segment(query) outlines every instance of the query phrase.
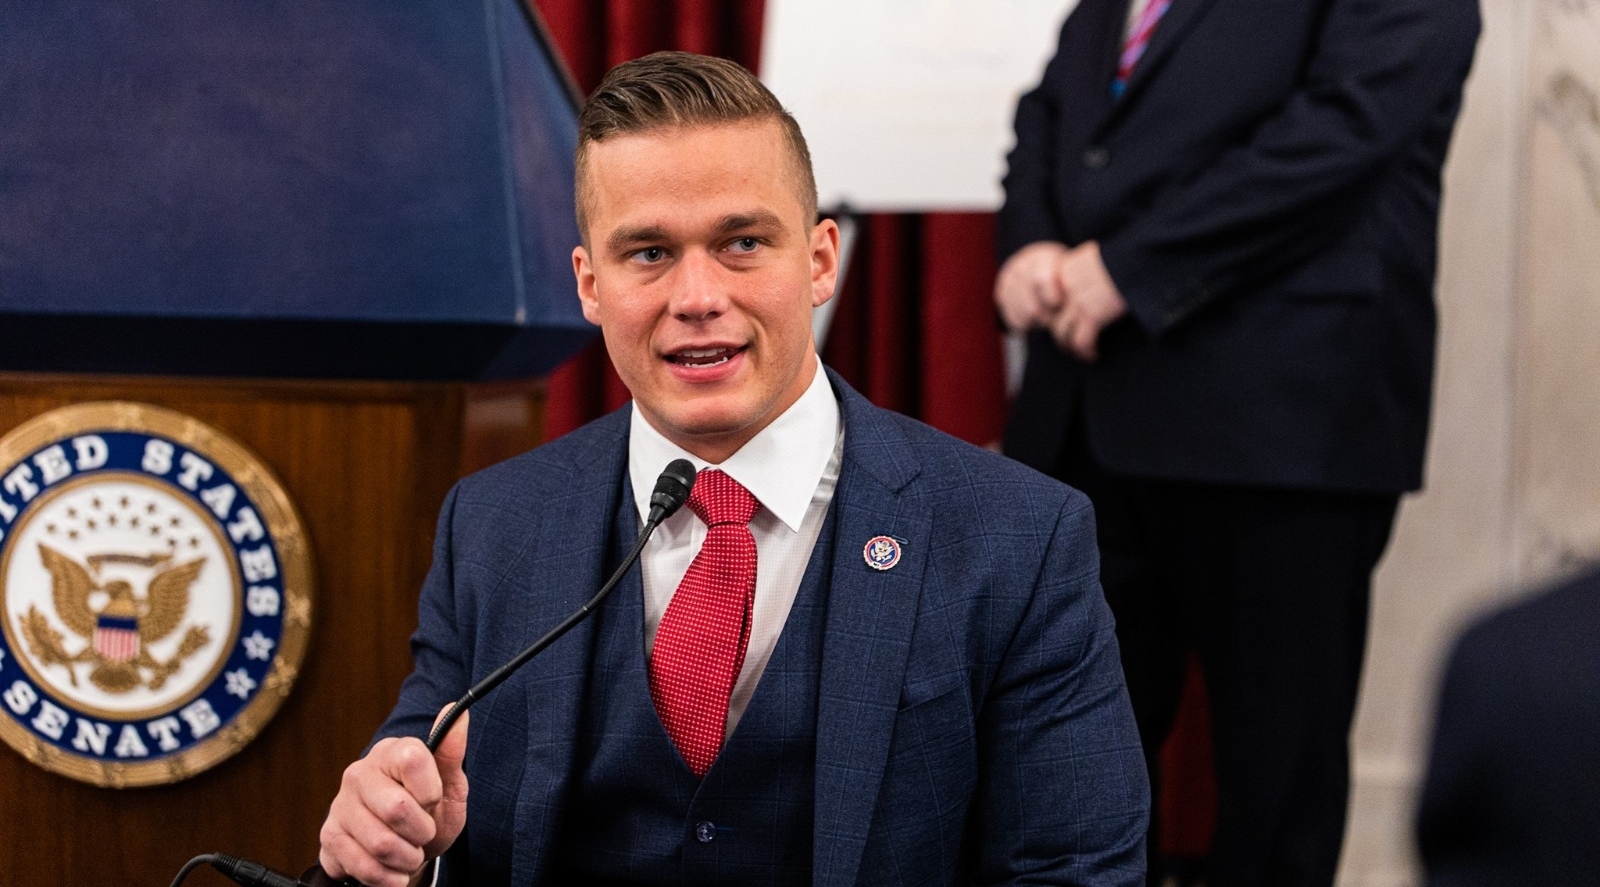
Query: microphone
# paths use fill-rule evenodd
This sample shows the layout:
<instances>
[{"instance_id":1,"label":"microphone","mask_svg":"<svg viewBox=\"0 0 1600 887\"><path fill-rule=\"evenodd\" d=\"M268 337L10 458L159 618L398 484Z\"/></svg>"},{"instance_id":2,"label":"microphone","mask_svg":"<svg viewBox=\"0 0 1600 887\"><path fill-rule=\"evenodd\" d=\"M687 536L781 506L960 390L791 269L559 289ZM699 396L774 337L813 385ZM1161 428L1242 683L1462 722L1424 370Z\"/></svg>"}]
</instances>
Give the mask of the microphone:
<instances>
[{"instance_id":1,"label":"microphone","mask_svg":"<svg viewBox=\"0 0 1600 887\"><path fill-rule=\"evenodd\" d=\"M658 478L650 499L650 506L646 534L652 531L655 526L677 511L688 499L697 474L691 463L684 459L676 459L669 463Z\"/></svg>"},{"instance_id":2,"label":"microphone","mask_svg":"<svg viewBox=\"0 0 1600 887\"><path fill-rule=\"evenodd\" d=\"M685 459L676 459L669 463L659 476L651 495L647 518L636 542L607 581L590 600L550 631L470 688L433 727L426 740L428 751L435 752L450 729L469 706L502 683L524 664L586 618L610 594L637 559L656 527L686 504L697 475L692 463ZM208 858L198 857L190 864L208 862L238 883L252 887L330 887L334 885L356 885L352 880L334 881L316 864L297 879L283 875L258 863L217 854L227 865L220 865ZM172 885L177 887L190 870L187 865Z\"/></svg>"}]
</instances>

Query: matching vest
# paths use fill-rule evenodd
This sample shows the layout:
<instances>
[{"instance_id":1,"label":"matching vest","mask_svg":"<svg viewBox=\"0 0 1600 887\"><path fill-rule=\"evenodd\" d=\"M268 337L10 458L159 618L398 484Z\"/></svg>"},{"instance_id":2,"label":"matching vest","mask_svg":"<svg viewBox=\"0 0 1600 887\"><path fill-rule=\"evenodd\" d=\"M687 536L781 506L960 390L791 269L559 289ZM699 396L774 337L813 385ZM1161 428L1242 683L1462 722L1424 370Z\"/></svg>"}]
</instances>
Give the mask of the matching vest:
<instances>
[{"instance_id":1,"label":"matching vest","mask_svg":"<svg viewBox=\"0 0 1600 887\"><path fill-rule=\"evenodd\" d=\"M588 685L579 723L571 794L551 856L551 883L559 885L625 884L659 887L771 885L777 887L812 884L816 712L829 573L834 545L834 517L831 508L779 641L738 726L703 779L696 779L669 739L652 705L643 638L643 595L639 570L634 569L596 613ZM624 495L612 534L611 562L616 563L637 535L637 517L630 497Z\"/></svg>"}]
</instances>

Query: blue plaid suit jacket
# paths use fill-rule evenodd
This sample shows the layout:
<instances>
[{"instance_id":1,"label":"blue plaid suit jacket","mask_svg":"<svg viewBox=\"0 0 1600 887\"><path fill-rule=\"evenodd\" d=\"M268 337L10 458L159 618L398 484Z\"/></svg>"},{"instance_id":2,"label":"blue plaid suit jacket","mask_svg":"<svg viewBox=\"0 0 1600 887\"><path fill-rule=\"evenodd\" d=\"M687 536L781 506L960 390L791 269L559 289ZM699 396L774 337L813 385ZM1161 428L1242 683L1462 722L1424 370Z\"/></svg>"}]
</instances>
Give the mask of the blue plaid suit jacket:
<instances>
[{"instance_id":1,"label":"blue plaid suit jacket","mask_svg":"<svg viewBox=\"0 0 1600 887\"><path fill-rule=\"evenodd\" d=\"M841 405L846 439L835 500L838 546L831 572L817 721L813 882L817 885L948 884L1142 885L1149 792L1137 732L1128 706L1110 614L1100 591L1091 507L1083 495L1020 465L872 405L830 372ZM610 527L625 490L627 408L565 437L461 481L445 501L413 646L415 667L380 735L424 735L440 707L583 604L609 573ZM470 783L468 828L445 860L451 882L540 885L573 783L574 736L586 685L592 633L582 624L474 707L466 763ZM868 568L860 547L879 534L902 539L902 560L887 572Z\"/></svg>"}]
</instances>

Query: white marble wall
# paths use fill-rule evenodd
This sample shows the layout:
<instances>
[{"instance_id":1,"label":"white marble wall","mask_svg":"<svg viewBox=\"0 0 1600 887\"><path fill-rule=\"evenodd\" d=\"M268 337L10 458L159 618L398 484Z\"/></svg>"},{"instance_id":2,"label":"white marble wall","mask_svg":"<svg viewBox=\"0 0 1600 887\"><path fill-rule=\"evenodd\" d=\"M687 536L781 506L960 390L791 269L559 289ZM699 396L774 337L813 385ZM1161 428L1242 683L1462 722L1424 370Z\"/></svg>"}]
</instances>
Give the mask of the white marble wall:
<instances>
[{"instance_id":1,"label":"white marble wall","mask_svg":"<svg viewBox=\"0 0 1600 887\"><path fill-rule=\"evenodd\" d=\"M1436 683L1448 645L1465 620L1588 558L1600 557L1600 0L1481 0L1486 25L1447 172L1441 236L1441 351L1426 491L1405 501L1393 546L1378 574L1367 672L1355 732L1355 788L1340 887L1400 887L1419 883L1410 822L1429 741Z\"/></svg>"},{"instance_id":2,"label":"white marble wall","mask_svg":"<svg viewBox=\"0 0 1600 887\"><path fill-rule=\"evenodd\" d=\"M1531 101L1520 274L1523 298L1517 298L1516 399L1516 508L1520 519L1518 569L1534 575L1566 569L1575 561L1600 557L1600 3L1587 0L1542 0L1532 23L1532 51L1528 89Z\"/></svg>"}]
</instances>

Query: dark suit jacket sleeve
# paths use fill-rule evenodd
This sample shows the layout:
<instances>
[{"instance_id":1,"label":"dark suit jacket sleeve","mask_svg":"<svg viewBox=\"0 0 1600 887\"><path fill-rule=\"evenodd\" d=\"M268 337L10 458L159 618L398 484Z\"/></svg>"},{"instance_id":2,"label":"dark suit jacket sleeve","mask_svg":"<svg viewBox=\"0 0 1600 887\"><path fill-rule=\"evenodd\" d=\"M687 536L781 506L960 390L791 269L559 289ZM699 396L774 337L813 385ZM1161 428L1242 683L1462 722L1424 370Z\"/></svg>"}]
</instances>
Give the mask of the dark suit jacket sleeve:
<instances>
[{"instance_id":1,"label":"dark suit jacket sleeve","mask_svg":"<svg viewBox=\"0 0 1600 887\"><path fill-rule=\"evenodd\" d=\"M1004 181L1005 203L997 218L997 258L1002 262L1024 246L1035 241L1060 241L1063 225L1056 208L1056 191L1052 170L1061 149L1056 140L1059 98L1049 85L1059 80L1067 59L1059 51L1049 62L1040 85L1020 97L1015 114L1016 145L1007 157L1007 170Z\"/></svg>"},{"instance_id":2,"label":"dark suit jacket sleeve","mask_svg":"<svg viewBox=\"0 0 1600 887\"><path fill-rule=\"evenodd\" d=\"M412 637L413 670L403 683L396 706L375 736L373 742L389 736L414 736L425 739L440 709L461 696L469 686L471 677L466 666L472 634L469 627L462 624L463 615L470 619L470 610L457 606L454 567L453 529L461 487L457 485L445 499L437 525L432 564L424 582L419 603L418 627Z\"/></svg>"},{"instance_id":3,"label":"dark suit jacket sleeve","mask_svg":"<svg viewBox=\"0 0 1600 887\"><path fill-rule=\"evenodd\" d=\"M1099 586L1092 511L1086 499L1074 493L1057 517L1055 532L1034 585L1031 602L1007 648L977 722L981 770L971 825L975 832L974 884L1142 885L1149 792L1142 755L1123 680L1111 614Z\"/></svg>"},{"instance_id":4,"label":"dark suit jacket sleeve","mask_svg":"<svg viewBox=\"0 0 1600 887\"><path fill-rule=\"evenodd\" d=\"M1103 260L1142 326L1153 331L1165 329L1215 297L1331 246L1368 188L1392 165L1406 163L1405 152L1439 113L1453 114L1455 98L1469 66L1480 24L1476 0L1335 0L1330 4L1299 89L1255 130L1188 179L1174 182L1125 228L1100 240ZM1240 64L1248 64L1250 46L1239 46Z\"/></svg>"},{"instance_id":5,"label":"dark suit jacket sleeve","mask_svg":"<svg viewBox=\"0 0 1600 887\"><path fill-rule=\"evenodd\" d=\"M463 616L471 612L458 605L454 571L454 529L461 488L460 483L448 493L438 520L432 556L433 560L420 594L418 626L411 639L414 667L402 685L397 704L373 738L373 743L390 736L412 736L425 740L440 709L459 698L470 685L471 677L466 664L472 632L463 626ZM470 843L465 829L449 852L440 860L435 887L472 882L466 849Z\"/></svg>"}]
</instances>

